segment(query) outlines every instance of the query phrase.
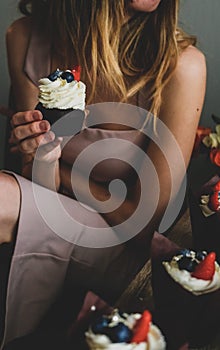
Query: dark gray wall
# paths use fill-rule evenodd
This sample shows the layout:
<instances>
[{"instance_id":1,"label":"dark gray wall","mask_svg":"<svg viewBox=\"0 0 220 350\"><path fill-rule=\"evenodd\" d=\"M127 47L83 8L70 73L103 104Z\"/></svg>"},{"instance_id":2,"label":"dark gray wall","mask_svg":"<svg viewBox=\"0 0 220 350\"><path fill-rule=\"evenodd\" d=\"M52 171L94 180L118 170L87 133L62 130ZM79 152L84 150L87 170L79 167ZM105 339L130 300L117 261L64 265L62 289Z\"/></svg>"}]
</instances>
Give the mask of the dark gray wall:
<instances>
[{"instance_id":1,"label":"dark gray wall","mask_svg":"<svg viewBox=\"0 0 220 350\"><path fill-rule=\"evenodd\" d=\"M7 105L8 94L9 86L9 80L7 68L5 44L5 33L6 29L11 22L19 15L16 10L17 2L16 0L1 0L0 5L0 70L1 74L0 75L0 105ZM0 115L0 170L3 166L4 145L5 141L5 125L6 117Z\"/></svg>"},{"instance_id":2,"label":"dark gray wall","mask_svg":"<svg viewBox=\"0 0 220 350\"><path fill-rule=\"evenodd\" d=\"M207 70L208 74L207 81L207 89L205 103L200 123L206 125L213 125L211 118L212 113L220 116L220 43L219 34L220 26L219 22L220 6L220 0L181 0L181 5L180 22L186 31L196 35L198 40L198 47L202 50L206 57L207 63Z\"/></svg>"},{"instance_id":3,"label":"dark gray wall","mask_svg":"<svg viewBox=\"0 0 220 350\"><path fill-rule=\"evenodd\" d=\"M181 0L181 11L180 22L184 28L184 29L193 34L196 34L198 38L198 45L204 53L207 60L208 74L207 91L204 108L201 119L201 123L204 125L210 125L211 123L210 117L212 113L216 114L220 116L220 58L219 28L220 0ZM4 34L8 25L18 16L16 9L17 0L1 0L0 5L0 65L1 69L0 88L0 104L7 104L9 81L6 60L4 38ZM5 117L0 116L0 168L3 168L4 136Z\"/></svg>"}]
</instances>

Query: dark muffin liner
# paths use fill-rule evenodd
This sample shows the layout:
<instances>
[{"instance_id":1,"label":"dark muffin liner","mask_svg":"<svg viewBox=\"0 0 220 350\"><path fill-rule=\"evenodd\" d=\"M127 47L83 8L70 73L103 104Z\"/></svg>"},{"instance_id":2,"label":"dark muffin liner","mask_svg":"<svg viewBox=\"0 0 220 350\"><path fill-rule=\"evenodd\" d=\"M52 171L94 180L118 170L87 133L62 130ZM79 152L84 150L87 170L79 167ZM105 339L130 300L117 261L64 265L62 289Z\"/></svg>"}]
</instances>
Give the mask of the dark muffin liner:
<instances>
[{"instance_id":1,"label":"dark muffin liner","mask_svg":"<svg viewBox=\"0 0 220 350\"><path fill-rule=\"evenodd\" d=\"M52 126L52 130L54 131L57 136L69 136L73 135L78 132L82 129L85 113L85 112L79 109L69 109L63 110L55 108L53 109L48 109L43 106L42 103L38 103L35 109L41 111L43 115L43 118L49 121L49 122ZM62 122L57 122L62 118L63 118Z\"/></svg>"},{"instance_id":2,"label":"dark muffin liner","mask_svg":"<svg viewBox=\"0 0 220 350\"><path fill-rule=\"evenodd\" d=\"M199 191L195 192L191 189L190 198L190 208L192 229L193 239L193 244L196 250L205 250L209 252L211 251L215 251L217 255L218 262L220 262L220 212L215 213L207 217L203 213L200 207L200 201L202 195L209 195L213 193L213 187L220 179L219 175L215 175L207 182L201 187Z\"/></svg>"}]
</instances>

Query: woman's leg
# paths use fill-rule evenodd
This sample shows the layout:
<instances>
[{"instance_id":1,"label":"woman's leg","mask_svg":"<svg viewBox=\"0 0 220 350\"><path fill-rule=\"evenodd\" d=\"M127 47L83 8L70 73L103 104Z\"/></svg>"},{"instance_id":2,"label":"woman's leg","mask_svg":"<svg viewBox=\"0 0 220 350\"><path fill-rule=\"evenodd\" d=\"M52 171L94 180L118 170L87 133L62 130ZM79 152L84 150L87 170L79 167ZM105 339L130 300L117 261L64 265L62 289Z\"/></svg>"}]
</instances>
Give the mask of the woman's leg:
<instances>
[{"instance_id":1,"label":"woman's leg","mask_svg":"<svg viewBox=\"0 0 220 350\"><path fill-rule=\"evenodd\" d=\"M13 241L15 231L17 222L19 216L20 204L20 189L18 183L14 177L4 173L0 172L0 243L8 243Z\"/></svg>"}]
</instances>

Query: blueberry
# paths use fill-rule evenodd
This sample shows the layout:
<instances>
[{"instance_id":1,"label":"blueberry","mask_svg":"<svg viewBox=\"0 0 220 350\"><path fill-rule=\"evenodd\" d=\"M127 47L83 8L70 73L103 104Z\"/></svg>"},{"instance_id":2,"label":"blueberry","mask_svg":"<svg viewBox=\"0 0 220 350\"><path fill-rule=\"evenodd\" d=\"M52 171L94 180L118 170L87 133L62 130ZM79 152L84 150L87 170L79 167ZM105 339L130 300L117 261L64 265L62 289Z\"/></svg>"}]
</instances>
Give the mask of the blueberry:
<instances>
[{"instance_id":1,"label":"blueberry","mask_svg":"<svg viewBox=\"0 0 220 350\"><path fill-rule=\"evenodd\" d=\"M197 262L196 261L191 259L191 258L184 256L186 257L182 257L178 262L178 265L180 270L187 270L189 272L193 272L197 264Z\"/></svg>"},{"instance_id":2,"label":"blueberry","mask_svg":"<svg viewBox=\"0 0 220 350\"><path fill-rule=\"evenodd\" d=\"M196 259L200 261L204 260L204 259L207 254L205 251L198 251L196 254Z\"/></svg>"},{"instance_id":3,"label":"blueberry","mask_svg":"<svg viewBox=\"0 0 220 350\"><path fill-rule=\"evenodd\" d=\"M178 251L177 255L183 255L185 257L191 257L191 250L187 249L182 249Z\"/></svg>"},{"instance_id":4,"label":"blueberry","mask_svg":"<svg viewBox=\"0 0 220 350\"><path fill-rule=\"evenodd\" d=\"M105 331L108 326L109 322L109 319L107 317L103 316L102 316L98 318L92 323L91 328L93 332L93 333L98 334L102 334L104 333L105 335Z\"/></svg>"},{"instance_id":5,"label":"blueberry","mask_svg":"<svg viewBox=\"0 0 220 350\"><path fill-rule=\"evenodd\" d=\"M131 339L132 335L132 331L124 324L120 322L119 324L113 327L109 327L108 330L107 335L113 343L121 343L123 342L128 343Z\"/></svg>"},{"instance_id":6,"label":"blueberry","mask_svg":"<svg viewBox=\"0 0 220 350\"><path fill-rule=\"evenodd\" d=\"M73 81L74 79L74 78L73 74L69 71L66 71L61 74L61 78L64 79L69 83Z\"/></svg>"},{"instance_id":7,"label":"blueberry","mask_svg":"<svg viewBox=\"0 0 220 350\"><path fill-rule=\"evenodd\" d=\"M54 81L62 74L62 70L61 72L58 68L57 70L51 73L47 78L52 81Z\"/></svg>"}]
</instances>

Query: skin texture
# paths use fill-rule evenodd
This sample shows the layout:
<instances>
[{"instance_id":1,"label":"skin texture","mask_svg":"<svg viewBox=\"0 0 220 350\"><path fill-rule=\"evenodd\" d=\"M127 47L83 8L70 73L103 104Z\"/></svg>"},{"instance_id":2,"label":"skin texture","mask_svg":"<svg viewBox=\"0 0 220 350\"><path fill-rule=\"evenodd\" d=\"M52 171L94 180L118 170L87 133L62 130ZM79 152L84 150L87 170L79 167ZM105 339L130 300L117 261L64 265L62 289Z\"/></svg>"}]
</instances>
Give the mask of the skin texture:
<instances>
[{"instance_id":1,"label":"skin texture","mask_svg":"<svg viewBox=\"0 0 220 350\"><path fill-rule=\"evenodd\" d=\"M1 225L0 232L0 243L8 243L12 241L14 232L15 232L17 222L19 214L20 202L20 191L16 181L13 177L3 173L0 173L0 189L1 187L0 196L0 201L5 205L1 205L0 214L0 221Z\"/></svg>"},{"instance_id":2,"label":"skin texture","mask_svg":"<svg viewBox=\"0 0 220 350\"><path fill-rule=\"evenodd\" d=\"M16 144L24 159L23 176L31 178L32 161L38 146L43 141L41 156L38 160L40 169L38 183L49 188L49 184L45 183L45 171L48 179L55 171L56 175L56 189L58 189L61 182L66 188L71 189L70 176L69 171L59 164L60 153L60 144L62 140L56 139L54 134L50 131L50 124L46 121L42 121L42 114L38 111L31 111L37 103L38 89L22 71L23 64L30 33L30 20L25 17L14 22L8 30L6 35L9 70L16 100L16 107L18 111L28 111L14 114L11 122L14 129L11 136L10 142ZM174 135L181 149L186 167L188 166L204 99L206 79L206 68L204 56L199 50L193 47L188 47L181 54L175 71L165 89L162 98L163 102L159 117L166 125ZM154 165L158 175L161 189L158 207L152 220L148 226L149 235L142 237L141 232L137 241L148 243L161 218L169 199L171 186L170 171L164 156L152 141L148 146L147 153ZM9 197L13 197L15 192L18 199L9 215L5 209L0 209L0 218L6 218L10 224L5 229L0 231L0 236L3 242L5 236L8 240L12 239L18 217L19 207L19 190L16 181L4 174L0 174L0 183L7 183L7 177L11 183L10 192L11 196L6 196L9 203ZM122 222L135 210L139 199L139 182L130 189L126 199L122 206L114 212L106 214L105 218L110 225ZM133 11L154 11L159 4L159 0L131 1L130 7ZM108 190L103 184L90 181L91 190L97 199L101 201L106 200L109 196ZM93 206L93 202L88 202L86 193L83 186L84 180L77 172L73 177L81 189L81 196L86 203ZM177 183L181 183L184 173L178 173L178 159L174 159L176 166L176 173ZM3 191L2 195L2 202L7 201ZM149 205L150 197L146 199L146 205ZM49 132L45 140L44 132ZM107 96L102 94L103 102ZM54 62L54 70L57 62Z\"/></svg>"}]
</instances>

